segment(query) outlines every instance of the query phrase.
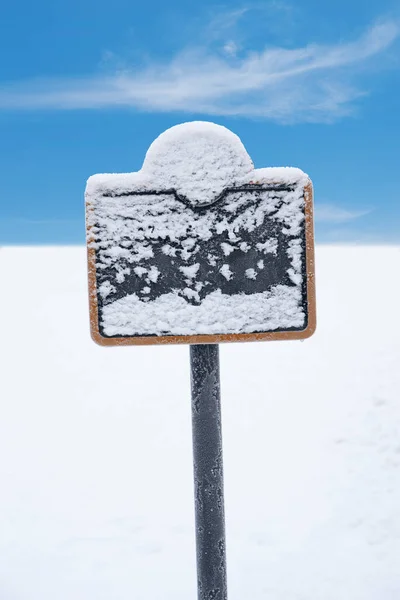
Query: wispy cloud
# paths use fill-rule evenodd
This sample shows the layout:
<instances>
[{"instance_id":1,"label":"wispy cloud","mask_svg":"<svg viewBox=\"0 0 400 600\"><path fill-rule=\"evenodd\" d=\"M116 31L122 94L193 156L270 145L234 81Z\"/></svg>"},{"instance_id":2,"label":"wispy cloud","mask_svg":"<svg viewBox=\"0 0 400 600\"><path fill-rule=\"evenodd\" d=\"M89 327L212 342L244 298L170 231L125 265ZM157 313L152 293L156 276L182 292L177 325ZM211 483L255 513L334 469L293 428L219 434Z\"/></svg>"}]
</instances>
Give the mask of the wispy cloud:
<instances>
[{"instance_id":1,"label":"wispy cloud","mask_svg":"<svg viewBox=\"0 0 400 600\"><path fill-rule=\"evenodd\" d=\"M372 209L352 210L347 209L331 204L316 204L315 209L315 218L316 222L338 223L342 223L356 219L366 215L373 211Z\"/></svg>"},{"instance_id":2,"label":"wispy cloud","mask_svg":"<svg viewBox=\"0 0 400 600\"><path fill-rule=\"evenodd\" d=\"M238 49L239 49L237 44L235 41L231 40L231 41L225 43L223 47L223 51L229 56L233 57L237 55Z\"/></svg>"},{"instance_id":3,"label":"wispy cloud","mask_svg":"<svg viewBox=\"0 0 400 600\"><path fill-rule=\"evenodd\" d=\"M177 111L211 115L230 115L271 119L283 122L303 121L314 122L330 121L351 113L356 99L365 93L354 83L361 70L365 79L365 65L390 47L399 35L399 27L395 21L385 21L372 26L359 38L349 42L330 45L310 44L300 48L267 47L260 51L238 52L234 41L228 39L222 52L200 47L187 48L167 62L155 62L141 69L133 70L126 69L110 75L92 76L85 78L21 82L0 88L0 109L18 110L53 109L61 110L130 107L149 112L166 112ZM238 20L244 10L231 15L231 19Z\"/></svg>"},{"instance_id":4,"label":"wispy cloud","mask_svg":"<svg viewBox=\"0 0 400 600\"><path fill-rule=\"evenodd\" d=\"M210 39L222 39L227 35L231 35L243 17L253 9L249 6L243 6L245 7L222 11L215 13L208 24L206 34Z\"/></svg>"}]
</instances>

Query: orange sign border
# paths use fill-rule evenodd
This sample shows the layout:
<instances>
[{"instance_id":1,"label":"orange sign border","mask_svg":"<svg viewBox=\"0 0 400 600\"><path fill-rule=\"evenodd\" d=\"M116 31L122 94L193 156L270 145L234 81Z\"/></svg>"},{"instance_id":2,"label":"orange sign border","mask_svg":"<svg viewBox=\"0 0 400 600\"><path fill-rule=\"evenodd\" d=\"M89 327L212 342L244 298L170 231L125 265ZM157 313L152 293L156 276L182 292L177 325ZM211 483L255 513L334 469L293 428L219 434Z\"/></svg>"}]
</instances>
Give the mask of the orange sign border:
<instances>
[{"instance_id":1,"label":"orange sign border","mask_svg":"<svg viewBox=\"0 0 400 600\"><path fill-rule=\"evenodd\" d=\"M315 260L314 247L313 202L313 188L311 181L304 187L305 211L306 266L306 276L308 312L308 323L305 329L298 331L267 332L244 334L219 334L213 335L207 334L195 335L161 336L104 337L99 333L96 275L96 253L94 248L89 245L87 249L88 278L89 294L90 322L91 337L98 344L102 346L111 346L177 344L215 344L229 342L267 341L282 340L300 340L308 338L315 332L316 326Z\"/></svg>"}]
</instances>

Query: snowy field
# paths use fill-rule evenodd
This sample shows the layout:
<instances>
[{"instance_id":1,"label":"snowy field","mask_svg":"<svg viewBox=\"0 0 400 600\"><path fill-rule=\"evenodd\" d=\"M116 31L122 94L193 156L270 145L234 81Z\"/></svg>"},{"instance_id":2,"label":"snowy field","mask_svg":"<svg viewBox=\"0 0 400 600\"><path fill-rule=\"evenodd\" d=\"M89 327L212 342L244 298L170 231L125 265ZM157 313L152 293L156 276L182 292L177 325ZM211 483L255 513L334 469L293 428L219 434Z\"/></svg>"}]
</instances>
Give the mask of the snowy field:
<instances>
[{"instance_id":1,"label":"snowy field","mask_svg":"<svg viewBox=\"0 0 400 600\"><path fill-rule=\"evenodd\" d=\"M0 600L196 600L188 347L100 348L90 341L84 248L1 248L0 253L1 296L0 505ZM399 600L400 594L400 247L318 247L317 252L318 329L314 337L304 341L221 345L227 525L227 556L230 600Z\"/></svg>"}]
</instances>

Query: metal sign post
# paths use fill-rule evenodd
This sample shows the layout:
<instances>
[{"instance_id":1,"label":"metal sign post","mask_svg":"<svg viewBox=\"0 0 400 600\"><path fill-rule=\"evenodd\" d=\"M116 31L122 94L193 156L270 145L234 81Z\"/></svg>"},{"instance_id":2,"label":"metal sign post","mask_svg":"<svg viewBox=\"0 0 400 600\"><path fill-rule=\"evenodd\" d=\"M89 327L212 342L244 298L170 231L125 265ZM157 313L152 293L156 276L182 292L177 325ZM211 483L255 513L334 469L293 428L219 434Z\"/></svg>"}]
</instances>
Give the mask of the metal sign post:
<instances>
[{"instance_id":1,"label":"metal sign post","mask_svg":"<svg viewBox=\"0 0 400 600\"><path fill-rule=\"evenodd\" d=\"M192 401L193 454L194 466L196 537L198 591L198 600L226 600L227 596L226 549L225 536L223 469L223 455L221 421L220 381L219 368L219 345L190 345Z\"/></svg>"},{"instance_id":2,"label":"metal sign post","mask_svg":"<svg viewBox=\"0 0 400 600\"><path fill-rule=\"evenodd\" d=\"M87 238L91 335L102 346L190 344L197 560L198 574L198 600L227 600L227 588L219 363L219 342L305 339L313 334L316 326L313 223L313 194L311 180L301 170L293 168L255 168L240 139L226 128L210 123L195 122L175 126L158 137L148 150L142 169L136 173L95 175L88 180L86 191Z\"/></svg>"}]
</instances>

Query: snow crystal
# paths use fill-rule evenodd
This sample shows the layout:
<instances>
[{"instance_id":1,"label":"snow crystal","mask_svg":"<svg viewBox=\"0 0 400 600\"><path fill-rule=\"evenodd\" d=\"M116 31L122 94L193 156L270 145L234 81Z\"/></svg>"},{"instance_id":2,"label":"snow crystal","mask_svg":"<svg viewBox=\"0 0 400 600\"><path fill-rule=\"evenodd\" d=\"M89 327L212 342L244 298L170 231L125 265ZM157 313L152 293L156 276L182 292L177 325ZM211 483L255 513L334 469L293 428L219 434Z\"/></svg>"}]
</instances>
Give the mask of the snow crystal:
<instances>
[{"instance_id":1,"label":"snow crystal","mask_svg":"<svg viewBox=\"0 0 400 600\"><path fill-rule=\"evenodd\" d=\"M257 273L254 268L250 268L245 271L245 274L248 279L256 279L257 275Z\"/></svg>"},{"instance_id":2,"label":"snow crystal","mask_svg":"<svg viewBox=\"0 0 400 600\"><path fill-rule=\"evenodd\" d=\"M221 274L228 280L229 280L232 278L233 274L231 270L230 269L228 264L224 264L220 269Z\"/></svg>"},{"instance_id":3,"label":"snow crystal","mask_svg":"<svg viewBox=\"0 0 400 600\"><path fill-rule=\"evenodd\" d=\"M259 243L256 245L258 249L264 252L265 254L270 253L276 254L278 245L278 241L275 239L270 239L268 240L267 240L263 243Z\"/></svg>"},{"instance_id":4,"label":"snow crystal","mask_svg":"<svg viewBox=\"0 0 400 600\"><path fill-rule=\"evenodd\" d=\"M118 271L116 275L116 281L119 283L123 283L125 280L125 276L124 271Z\"/></svg>"},{"instance_id":5,"label":"snow crystal","mask_svg":"<svg viewBox=\"0 0 400 600\"><path fill-rule=\"evenodd\" d=\"M194 299L198 301L200 300L198 292L194 290L189 288L185 288L183 291L183 295L190 299Z\"/></svg>"},{"instance_id":6,"label":"snow crystal","mask_svg":"<svg viewBox=\"0 0 400 600\"><path fill-rule=\"evenodd\" d=\"M300 272L301 268L301 259L302 249L301 240L297 239L293 239L295 240L290 241L288 245L289 247L287 253L291 257L292 261L293 269L294 267L295 272Z\"/></svg>"},{"instance_id":7,"label":"snow crystal","mask_svg":"<svg viewBox=\"0 0 400 600\"><path fill-rule=\"evenodd\" d=\"M156 283L160 274L160 273L157 267L153 266L152 265L148 273L148 280L152 281L150 282Z\"/></svg>"},{"instance_id":8,"label":"snow crystal","mask_svg":"<svg viewBox=\"0 0 400 600\"><path fill-rule=\"evenodd\" d=\"M302 281L302 275L294 271L296 270L293 269L288 269L288 274L292 282L296 284L296 285L300 285Z\"/></svg>"},{"instance_id":9,"label":"snow crystal","mask_svg":"<svg viewBox=\"0 0 400 600\"><path fill-rule=\"evenodd\" d=\"M196 275L199 269L200 265L197 263L191 266L179 267L179 269L184 275L190 279L193 279Z\"/></svg>"},{"instance_id":10,"label":"snow crystal","mask_svg":"<svg viewBox=\"0 0 400 600\"><path fill-rule=\"evenodd\" d=\"M136 275L140 277L147 273L147 269L142 267L140 267L138 266L133 269Z\"/></svg>"},{"instance_id":11,"label":"snow crystal","mask_svg":"<svg viewBox=\"0 0 400 600\"><path fill-rule=\"evenodd\" d=\"M231 245L225 242L221 244L221 247L225 256L229 256L234 250L234 247Z\"/></svg>"},{"instance_id":12,"label":"snow crystal","mask_svg":"<svg viewBox=\"0 0 400 600\"><path fill-rule=\"evenodd\" d=\"M114 286L108 281L104 281L99 287L99 292L102 298L105 299L108 295L116 290L115 286Z\"/></svg>"},{"instance_id":13,"label":"snow crystal","mask_svg":"<svg viewBox=\"0 0 400 600\"><path fill-rule=\"evenodd\" d=\"M174 248L168 244L164 244L166 245L162 246L162 251L165 255L170 256L176 256L176 252L177 250L178 249Z\"/></svg>"}]
</instances>

